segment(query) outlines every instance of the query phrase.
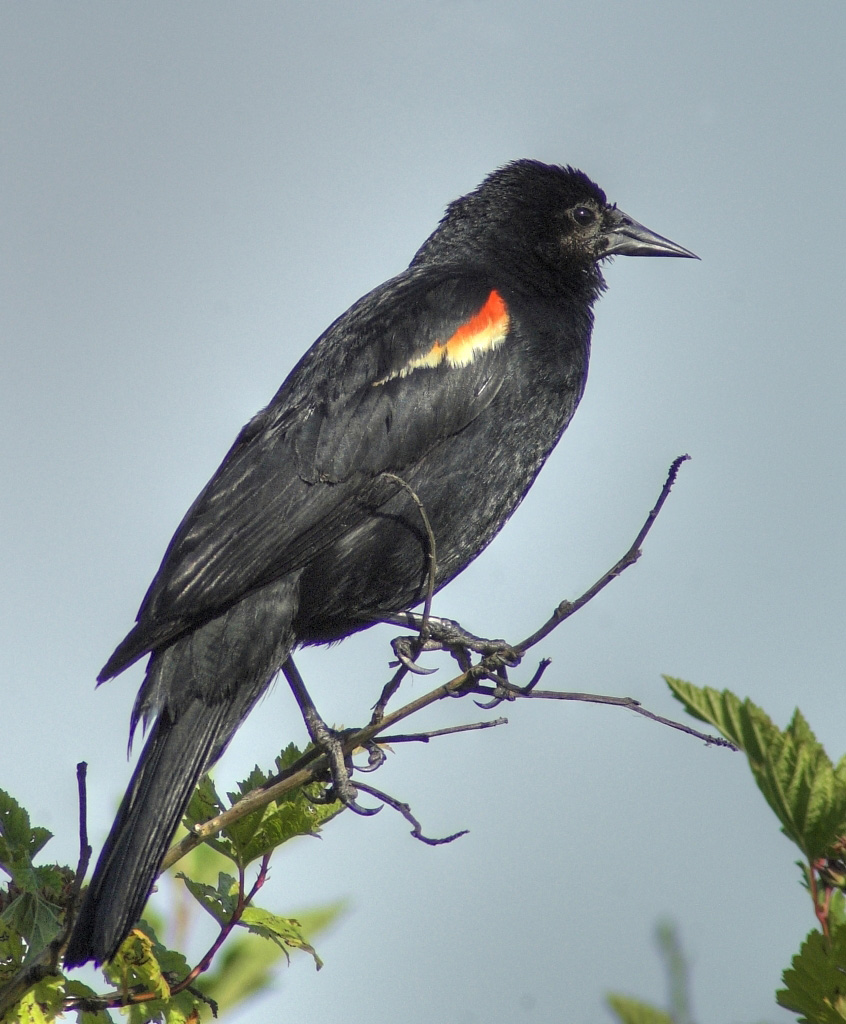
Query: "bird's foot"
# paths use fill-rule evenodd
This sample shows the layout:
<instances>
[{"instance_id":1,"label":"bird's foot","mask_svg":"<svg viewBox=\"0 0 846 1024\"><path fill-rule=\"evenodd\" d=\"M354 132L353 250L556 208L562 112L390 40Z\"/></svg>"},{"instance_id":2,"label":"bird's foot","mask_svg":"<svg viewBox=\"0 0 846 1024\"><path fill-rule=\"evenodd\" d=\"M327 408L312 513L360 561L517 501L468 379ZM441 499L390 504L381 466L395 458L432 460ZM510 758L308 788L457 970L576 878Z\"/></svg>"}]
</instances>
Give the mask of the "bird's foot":
<instances>
[{"instance_id":1,"label":"bird's foot","mask_svg":"<svg viewBox=\"0 0 846 1024\"><path fill-rule=\"evenodd\" d=\"M338 800L355 813L365 816L373 815L381 810L381 806L370 808L363 807L357 801L358 791L352 780L353 768L351 758L344 753L344 744L347 733L331 729L318 717L317 721L312 720L309 729L314 744L327 758L331 784L326 794L327 803Z\"/></svg>"},{"instance_id":2,"label":"bird's foot","mask_svg":"<svg viewBox=\"0 0 846 1024\"><path fill-rule=\"evenodd\" d=\"M351 778L353 768L351 756L345 752L344 747L347 734L330 728L319 714L291 657L281 666L299 706L309 735L316 748L326 756L331 785L326 795L326 801L339 800L353 812L363 815L372 815L381 810L381 806L374 808L365 808L357 803L358 792Z\"/></svg>"},{"instance_id":3,"label":"bird's foot","mask_svg":"<svg viewBox=\"0 0 846 1024\"><path fill-rule=\"evenodd\" d=\"M433 616L424 621L424 617L417 613L405 612L390 619L393 624L406 625L420 630L417 636L396 638L391 644L401 664L416 674L428 674L433 670L424 668L417 664L416 659L422 653L433 651L447 651L454 657L463 671L469 671L472 663L471 655L476 654L484 658L497 658L504 665L516 665L520 659L519 655L505 640L483 638L469 632L455 620Z\"/></svg>"}]
</instances>

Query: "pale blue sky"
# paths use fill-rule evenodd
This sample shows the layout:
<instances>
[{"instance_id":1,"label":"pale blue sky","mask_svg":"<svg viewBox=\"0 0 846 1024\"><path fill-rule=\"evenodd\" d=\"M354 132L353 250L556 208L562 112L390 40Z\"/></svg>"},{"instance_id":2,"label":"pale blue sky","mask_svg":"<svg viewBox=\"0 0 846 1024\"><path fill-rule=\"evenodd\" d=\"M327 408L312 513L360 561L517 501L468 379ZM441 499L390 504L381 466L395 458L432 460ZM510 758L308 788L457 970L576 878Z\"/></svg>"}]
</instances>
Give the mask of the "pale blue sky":
<instances>
[{"instance_id":1,"label":"pale blue sky","mask_svg":"<svg viewBox=\"0 0 846 1024\"><path fill-rule=\"evenodd\" d=\"M618 259L607 271L609 290L598 308L590 383L576 419L520 512L485 556L436 600L435 610L488 635L525 636L561 598L575 596L626 550L677 453L693 455L638 565L543 645L550 687L634 695L662 714L679 714L660 681L662 671L752 697L783 724L797 702L834 756L844 752L844 339L846 20L842 3L384 3L22 4L0 3L0 113L2 528L0 782L56 833L50 856L76 862L75 762L88 760L92 839L101 842L128 776L126 729L140 668L94 692L95 674L127 629L175 526L248 417L267 401L303 350L354 298L404 267L449 202L506 160L526 156L581 166L633 217L699 253L703 262ZM772 1005L781 970L812 923L793 858L740 759L611 708L531 705L508 708L509 727L397 752L377 783L410 803L431 835L471 829L450 848L422 848L389 810L368 821L345 814L318 842L302 842L277 860L266 900L283 910L346 895L350 913L319 945L325 970L296 959L265 1006L238 1019L500 1023L605 1020L602 999L609 988L661 1000L664 982L650 938L658 917L675 917L692 960L694 1010L699 1021L789 1020ZM386 677L389 631L373 631L329 652L309 651L300 665L327 719L360 723ZM278 684L232 745L219 776L229 781L304 733L287 692ZM460 701L426 718L432 724L480 717Z\"/></svg>"}]
</instances>

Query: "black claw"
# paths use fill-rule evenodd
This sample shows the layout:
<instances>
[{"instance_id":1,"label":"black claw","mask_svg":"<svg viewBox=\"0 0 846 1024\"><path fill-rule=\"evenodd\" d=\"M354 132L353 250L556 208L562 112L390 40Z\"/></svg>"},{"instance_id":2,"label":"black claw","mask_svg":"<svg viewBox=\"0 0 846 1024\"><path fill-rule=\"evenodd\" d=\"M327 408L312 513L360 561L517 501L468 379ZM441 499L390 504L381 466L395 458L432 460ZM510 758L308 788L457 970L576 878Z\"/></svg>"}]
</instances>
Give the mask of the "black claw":
<instances>
[{"instance_id":1,"label":"black claw","mask_svg":"<svg viewBox=\"0 0 846 1024\"><path fill-rule=\"evenodd\" d=\"M382 810L382 804L372 808L362 807L356 800L354 796L346 794L342 795L333 787L335 798L344 804L344 806L354 813L363 816L372 816ZM357 796L357 791L355 787L351 787L351 792Z\"/></svg>"},{"instance_id":2,"label":"black claw","mask_svg":"<svg viewBox=\"0 0 846 1024\"><path fill-rule=\"evenodd\" d=\"M497 707L506 700L506 697L498 695L486 702L474 701L477 707L483 710L490 710Z\"/></svg>"},{"instance_id":3,"label":"black claw","mask_svg":"<svg viewBox=\"0 0 846 1024\"><path fill-rule=\"evenodd\" d=\"M400 655L400 659L403 665L413 674L425 676L433 674L437 671L437 669L431 668L426 668L421 666L417 663Z\"/></svg>"},{"instance_id":4,"label":"black claw","mask_svg":"<svg viewBox=\"0 0 846 1024\"><path fill-rule=\"evenodd\" d=\"M391 643L394 652L402 665L409 671L418 675L430 675L437 671L436 669L428 669L419 665L414 659L421 649L419 638L415 637L397 637Z\"/></svg>"},{"instance_id":5,"label":"black claw","mask_svg":"<svg viewBox=\"0 0 846 1024\"><path fill-rule=\"evenodd\" d=\"M386 755L382 749L374 742L370 742L367 746L368 756L368 764L365 766L357 765L355 770L364 773L370 773L379 769L386 761Z\"/></svg>"}]
</instances>

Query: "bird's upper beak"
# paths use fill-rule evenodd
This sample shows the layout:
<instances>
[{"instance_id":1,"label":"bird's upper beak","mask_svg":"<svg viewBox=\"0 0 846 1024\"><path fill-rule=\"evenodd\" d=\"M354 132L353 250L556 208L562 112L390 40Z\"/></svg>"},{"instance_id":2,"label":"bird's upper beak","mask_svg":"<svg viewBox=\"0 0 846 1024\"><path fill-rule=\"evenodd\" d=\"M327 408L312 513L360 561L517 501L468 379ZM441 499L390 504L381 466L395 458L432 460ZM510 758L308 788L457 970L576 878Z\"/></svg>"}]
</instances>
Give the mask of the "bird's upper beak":
<instances>
[{"instance_id":1,"label":"bird's upper beak","mask_svg":"<svg viewBox=\"0 0 846 1024\"><path fill-rule=\"evenodd\" d=\"M602 253L602 257L614 255L682 257L700 259L693 252L650 230L615 207L608 211L608 226L604 235L607 245Z\"/></svg>"}]
</instances>

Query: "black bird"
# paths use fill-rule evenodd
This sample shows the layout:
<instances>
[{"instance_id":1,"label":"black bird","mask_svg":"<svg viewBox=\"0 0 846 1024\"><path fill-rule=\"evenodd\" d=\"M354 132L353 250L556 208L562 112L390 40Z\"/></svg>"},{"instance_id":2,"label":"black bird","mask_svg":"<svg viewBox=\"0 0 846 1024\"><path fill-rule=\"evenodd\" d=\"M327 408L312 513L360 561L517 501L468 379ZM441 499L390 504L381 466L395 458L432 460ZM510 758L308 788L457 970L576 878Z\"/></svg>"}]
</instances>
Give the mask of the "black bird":
<instances>
[{"instance_id":1,"label":"black bird","mask_svg":"<svg viewBox=\"0 0 846 1024\"><path fill-rule=\"evenodd\" d=\"M450 204L442 220L403 272L366 295L335 321L306 353L268 405L249 422L176 531L131 630L101 671L99 682L115 676L144 655L151 655L130 723L154 723L83 902L65 957L67 965L109 960L141 914L165 851L198 780L221 755L235 731L296 647L335 641L422 601L427 591L429 542L412 490L427 512L437 548L435 589L443 587L488 545L521 501L576 410L586 383L594 303L605 286L598 264L612 255L694 257L693 253L643 227L608 202L601 188L576 169L520 160L493 172L474 191Z\"/></svg>"}]
</instances>

